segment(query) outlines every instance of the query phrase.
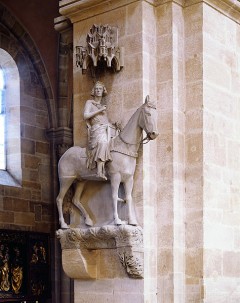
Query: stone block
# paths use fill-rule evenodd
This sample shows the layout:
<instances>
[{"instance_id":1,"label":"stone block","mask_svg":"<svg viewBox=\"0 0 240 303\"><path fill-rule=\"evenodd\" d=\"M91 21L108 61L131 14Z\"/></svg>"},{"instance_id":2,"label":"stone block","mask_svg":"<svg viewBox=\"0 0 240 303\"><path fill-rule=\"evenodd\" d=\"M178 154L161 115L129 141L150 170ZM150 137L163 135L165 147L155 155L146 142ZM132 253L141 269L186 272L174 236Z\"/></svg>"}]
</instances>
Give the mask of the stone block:
<instances>
[{"instance_id":1,"label":"stone block","mask_svg":"<svg viewBox=\"0 0 240 303\"><path fill-rule=\"evenodd\" d=\"M159 81L161 83L174 80L173 79L173 75L172 71L173 67L173 60L172 55L167 55L164 57L162 57L157 60L157 81ZM168 100L169 102L169 98L168 96Z\"/></svg>"},{"instance_id":2,"label":"stone block","mask_svg":"<svg viewBox=\"0 0 240 303\"><path fill-rule=\"evenodd\" d=\"M203 103L203 85L202 80L198 80L200 81L193 82L189 81L186 85L186 107L187 111L190 110L188 111L195 109L200 111L202 109ZM186 130L187 132L191 132L191 128L190 130L187 126Z\"/></svg>"},{"instance_id":3,"label":"stone block","mask_svg":"<svg viewBox=\"0 0 240 303\"><path fill-rule=\"evenodd\" d=\"M41 113L43 112L38 111L36 115L36 122L35 126L41 128L45 127L48 128L49 128L49 119L45 112Z\"/></svg>"},{"instance_id":4,"label":"stone block","mask_svg":"<svg viewBox=\"0 0 240 303\"><path fill-rule=\"evenodd\" d=\"M221 278L223 273L222 270L223 270L222 266L223 258L223 254L221 250L216 250L218 249L210 250L208 249L204 251L204 269L206 277L207 278L209 277L215 279L213 280L217 280L220 276Z\"/></svg>"},{"instance_id":5,"label":"stone block","mask_svg":"<svg viewBox=\"0 0 240 303\"><path fill-rule=\"evenodd\" d=\"M34 126L26 125L24 125L23 137L26 138L34 140L37 140L46 141L45 133L45 129L43 128L38 128Z\"/></svg>"},{"instance_id":6,"label":"stone block","mask_svg":"<svg viewBox=\"0 0 240 303\"><path fill-rule=\"evenodd\" d=\"M228 251L224 251L223 254L223 275L227 277L239 277L240 273L240 252Z\"/></svg>"},{"instance_id":7,"label":"stone block","mask_svg":"<svg viewBox=\"0 0 240 303\"><path fill-rule=\"evenodd\" d=\"M188 277L192 277L201 279L203 275L203 252L202 248L194 248L192 249L188 249L186 252L186 274Z\"/></svg>"},{"instance_id":8,"label":"stone block","mask_svg":"<svg viewBox=\"0 0 240 303\"><path fill-rule=\"evenodd\" d=\"M14 223L18 225L30 226L34 226L35 222L35 217L33 213L19 212L15 212L14 215Z\"/></svg>"},{"instance_id":9,"label":"stone block","mask_svg":"<svg viewBox=\"0 0 240 303\"><path fill-rule=\"evenodd\" d=\"M3 223L9 223L9 224L14 222L14 212L6 211L0 211L0 222Z\"/></svg>"},{"instance_id":10,"label":"stone block","mask_svg":"<svg viewBox=\"0 0 240 303\"><path fill-rule=\"evenodd\" d=\"M41 195L41 191L39 190L33 190L32 188L31 193L31 200L36 201L41 201L42 196Z\"/></svg>"},{"instance_id":11,"label":"stone block","mask_svg":"<svg viewBox=\"0 0 240 303\"><path fill-rule=\"evenodd\" d=\"M24 137L23 139L22 137L21 142L22 153L27 154L34 154L35 152L35 141L26 139Z\"/></svg>"},{"instance_id":12,"label":"stone block","mask_svg":"<svg viewBox=\"0 0 240 303\"><path fill-rule=\"evenodd\" d=\"M25 106L21 106L21 121L24 123L34 126L36 122L35 110L32 108Z\"/></svg>"},{"instance_id":13,"label":"stone block","mask_svg":"<svg viewBox=\"0 0 240 303\"><path fill-rule=\"evenodd\" d=\"M200 51L199 53L189 56L189 58L187 58L185 67L186 69L186 79L187 83L191 83L199 81L201 81L203 76L203 61L202 54Z\"/></svg>"},{"instance_id":14,"label":"stone block","mask_svg":"<svg viewBox=\"0 0 240 303\"><path fill-rule=\"evenodd\" d=\"M234 231L232 227L223 225L220 222L216 224L213 224L209 222L204 224L204 238L205 248L214 249L232 250L234 246Z\"/></svg>"},{"instance_id":15,"label":"stone block","mask_svg":"<svg viewBox=\"0 0 240 303\"><path fill-rule=\"evenodd\" d=\"M24 155L24 158L25 168L36 169L38 169L39 165L40 165L41 161L40 157L35 156L31 155Z\"/></svg>"},{"instance_id":16,"label":"stone block","mask_svg":"<svg viewBox=\"0 0 240 303\"><path fill-rule=\"evenodd\" d=\"M156 9L156 16L157 24L156 26L157 36L167 35L171 35L172 33L172 4L170 3L166 3L166 4L158 6Z\"/></svg>"},{"instance_id":17,"label":"stone block","mask_svg":"<svg viewBox=\"0 0 240 303\"><path fill-rule=\"evenodd\" d=\"M126 114L128 117L127 122L126 120L124 116L124 125L126 124L129 119L131 116L141 104L143 102L142 97L143 94L142 93L141 81L135 80L137 81L131 81L125 84L124 88L123 97L123 107L124 107L126 112L129 111L129 114Z\"/></svg>"},{"instance_id":18,"label":"stone block","mask_svg":"<svg viewBox=\"0 0 240 303\"><path fill-rule=\"evenodd\" d=\"M186 245L188 249L195 249L199 248L200 249L203 245L203 228L202 223L201 212L200 212L198 220L197 220L194 218L192 218L192 214L191 212L191 216L188 214L188 223L186 223L186 236L185 234L186 241ZM190 220L194 220L191 222L189 222Z\"/></svg>"},{"instance_id":19,"label":"stone block","mask_svg":"<svg viewBox=\"0 0 240 303\"><path fill-rule=\"evenodd\" d=\"M143 12L142 3L138 2L136 2L127 6L126 11L126 25L125 23L126 29L126 35L129 35L138 33L142 32L142 18L139 17L142 16Z\"/></svg>"},{"instance_id":20,"label":"stone block","mask_svg":"<svg viewBox=\"0 0 240 303\"><path fill-rule=\"evenodd\" d=\"M41 221L42 219L42 209L41 205L35 205L34 209L35 217L35 221Z\"/></svg>"},{"instance_id":21,"label":"stone block","mask_svg":"<svg viewBox=\"0 0 240 303\"><path fill-rule=\"evenodd\" d=\"M49 154L49 143L40 142L36 142L36 152L38 153L45 154L45 155Z\"/></svg>"},{"instance_id":22,"label":"stone block","mask_svg":"<svg viewBox=\"0 0 240 303\"><path fill-rule=\"evenodd\" d=\"M41 184L33 181L23 181L22 184L25 188L26 187L30 188L34 190L34 189L37 190L41 190Z\"/></svg>"},{"instance_id":23,"label":"stone block","mask_svg":"<svg viewBox=\"0 0 240 303\"><path fill-rule=\"evenodd\" d=\"M203 143L202 134L200 131L199 133L191 134L188 135L186 139L186 148L187 156L186 154L187 159L187 163L191 165L197 165L197 164L202 162L203 158Z\"/></svg>"},{"instance_id":24,"label":"stone block","mask_svg":"<svg viewBox=\"0 0 240 303\"><path fill-rule=\"evenodd\" d=\"M172 273L173 269L173 259L174 257L171 249L170 248L168 249L163 249L159 250L158 257L158 267L157 265L158 270L158 274L159 274L162 276L166 276L171 273ZM168 236L170 236L169 234Z\"/></svg>"},{"instance_id":25,"label":"stone block","mask_svg":"<svg viewBox=\"0 0 240 303\"><path fill-rule=\"evenodd\" d=\"M196 3L195 5L191 5L184 8L184 12L185 28L185 36L188 37L202 32L203 24L203 3L199 2L201 3Z\"/></svg>"},{"instance_id":26,"label":"stone block","mask_svg":"<svg viewBox=\"0 0 240 303\"><path fill-rule=\"evenodd\" d=\"M14 198L4 197L3 202L4 206L4 210L7 210L16 212L20 211L24 212L28 212L29 210L29 202L30 201L17 198Z\"/></svg>"},{"instance_id":27,"label":"stone block","mask_svg":"<svg viewBox=\"0 0 240 303\"><path fill-rule=\"evenodd\" d=\"M25 189L20 188L22 189L11 187L5 187L4 193L3 191L2 193L7 197L14 197L27 198L29 191Z\"/></svg>"},{"instance_id":28,"label":"stone block","mask_svg":"<svg viewBox=\"0 0 240 303\"><path fill-rule=\"evenodd\" d=\"M27 181L33 181L31 180L38 181L39 181L39 172L37 170L33 169L23 169L23 179ZM30 194L29 195L30 197Z\"/></svg>"},{"instance_id":29,"label":"stone block","mask_svg":"<svg viewBox=\"0 0 240 303\"><path fill-rule=\"evenodd\" d=\"M226 68L226 65L219 61L220 60L213 59L207 56L204 56L204 72L205 80L210 83L214 85L216 85L227 90L230 89L231 83L231 76L230 69Z\"/></svg>"},{"instance_id":30,"label":"stone block","mask_svg":"<svg viewBox=\"0 0 240 303\"><path fill-rule=\"evenodd\" d=\"M132 34L125 37L125 41L126 45L124 46L125 54L129 54L133 55L141 53L143 40L142 35L141 33L134 33L136 34Z\"/></svg>"}]
</instances>

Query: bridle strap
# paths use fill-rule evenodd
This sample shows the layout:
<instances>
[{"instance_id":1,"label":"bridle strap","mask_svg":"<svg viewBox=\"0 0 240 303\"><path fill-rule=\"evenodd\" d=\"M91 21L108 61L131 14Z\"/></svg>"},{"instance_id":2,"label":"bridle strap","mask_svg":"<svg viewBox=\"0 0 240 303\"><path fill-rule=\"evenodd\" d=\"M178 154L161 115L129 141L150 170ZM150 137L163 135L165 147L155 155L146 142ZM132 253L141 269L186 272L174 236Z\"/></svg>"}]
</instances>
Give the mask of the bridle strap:
<instances>
[{"instance_id":1,"label":"bridle strap","mask_svg":"<svg viewBox=\"0 0 240 303\"><path fill-rule=\"evenodd\" d=\"M146 144L150 141L149 137L147 136L142 139L137 143L132 143L126 142L122 137L120 132L119 137L125 144L131 145Z\"/></svg>"},{"instance_id":2,"label":"bridle strap","mask_svg":"<svg viewBox=\"0 0 240 303\"><path fill-rule=\"evenodd\" d=\"M148 135L141 140L139 142L135 143L126 142L125 139L124 140L121 134L121 132L119 133L119 137L125 144L132 145L137 145L141 144L140 145L146 144L150 141L150 137L149 139ZM146 122L145 119L145 117L142 112L143 108L141 110L141 114L143 115L144 123ZM140 116L139 114L138 120L139 122ZM151 105L150 107L152 107Z\"/></svg>"}]
</instances>

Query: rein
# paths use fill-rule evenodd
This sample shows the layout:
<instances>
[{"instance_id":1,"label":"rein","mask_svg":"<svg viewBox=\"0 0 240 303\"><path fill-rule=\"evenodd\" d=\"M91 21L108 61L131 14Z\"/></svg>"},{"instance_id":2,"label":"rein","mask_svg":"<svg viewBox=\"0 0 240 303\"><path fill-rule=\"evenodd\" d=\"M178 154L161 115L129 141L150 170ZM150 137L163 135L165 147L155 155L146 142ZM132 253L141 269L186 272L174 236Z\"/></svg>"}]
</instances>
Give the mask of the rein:
<instances>
[{"instance_id":1,"label":"rein","mask_svg":"<svg viewBox=\"0 0 240 303\"><path fill-rule=\"evenodd\" d=\"M119 133L119 137L123 142L124 143L130 145L136 145L141 144L139 145L143 144L141 145L146 144L151 140L147 137L149 136L144 137L143 139L136 143L131 143L127 142L122 138L121 133Z\"/></svg>"}]
</instances>

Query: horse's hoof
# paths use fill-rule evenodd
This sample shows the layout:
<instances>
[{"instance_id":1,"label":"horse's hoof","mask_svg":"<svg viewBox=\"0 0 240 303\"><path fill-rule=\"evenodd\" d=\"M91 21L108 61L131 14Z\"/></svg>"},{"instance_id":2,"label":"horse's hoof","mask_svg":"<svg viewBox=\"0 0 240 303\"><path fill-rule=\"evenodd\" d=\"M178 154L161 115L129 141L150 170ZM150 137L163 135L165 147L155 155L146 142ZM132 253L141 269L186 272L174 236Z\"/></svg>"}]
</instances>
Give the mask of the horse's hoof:
<instances>
[{"instance_id":1,"label":"horse's hoof","mask_svg":"<svg viewBox=\"0 0 240 303\"><path fill-rule=\"evenodd\" d=\"M121 198L118 198L117 201L120 202L125 203L127 201Z\"/></svg>"},{"instance_id":2,"label":"horse's hoof","mask_svg":"<svg viewBox=\"0 0 240 303\"><path fill-rule=\"evenodd\" d=\"M93 226L93 222L90 218L86 218L85 220L85 224L88 226Z\"/></svg>"},{"instance_id":3,"label":"horse's hoof","mask_svg":"<svg viewBox=\"0 0 240 303\"><path fill-rule=\"evenodd\" d=\"M69 225L65 224L67 223L61 223L63 224L59 224L61 225L61 229L69 229Z\"/></svg>"},{"instance_id":4,"label":"horse's hoof","mask_svg":"<svg viewBox=\"0 0 240 303\"><path fill-rule=\"evenodd\" d=\"M137 226L138 224L136 220L129 220L128 225Z\"/></svg>"},{"instance_id":5,"label":"horse's hoof","mask_svg":"<svg viewBox=\"0 0 240 303\"><path fill-rule=\"evenodd\" d=\"M127 224L125 222L120 219L115 219L114 222L115 225L122 225Z\"/></svg>"},{"instance_id":6,"label":"horse's hoof","mask_svg":"<svg viewBox=\"0 0 240 303\"><path fill-rule=\"evenodd\" d=\"M138 225L136 221L130 221L129 220L128 225L137 226Z\"/></svg>"}]
</instances>

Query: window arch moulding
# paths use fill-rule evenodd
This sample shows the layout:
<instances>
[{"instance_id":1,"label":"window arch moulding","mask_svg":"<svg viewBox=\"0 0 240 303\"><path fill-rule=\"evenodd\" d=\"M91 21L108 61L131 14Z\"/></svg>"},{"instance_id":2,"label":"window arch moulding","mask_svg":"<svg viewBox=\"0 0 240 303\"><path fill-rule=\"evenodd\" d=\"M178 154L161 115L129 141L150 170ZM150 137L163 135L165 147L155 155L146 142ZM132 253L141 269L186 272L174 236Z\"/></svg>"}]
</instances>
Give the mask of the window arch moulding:
<instances>
[{"instance_id":1,"label":"window arch moulding","mask_svg":"<svg viewBox=\"0 0 240 303\"><path fill-rule=\"evenodd\" d=\"M17 65L12 57L9 53L4 50L0 48L0 66L3 73L4 80L3 97L3 114L2 119L5 120L4 131L4 138L5 144L4 148L5 154L5 166L4 162L0 171L0 184L4 185L13 186L20 186L22 181L21 154L21 146L20 123L20 80L19 73Z\"/></svg>"}]
</instances>

